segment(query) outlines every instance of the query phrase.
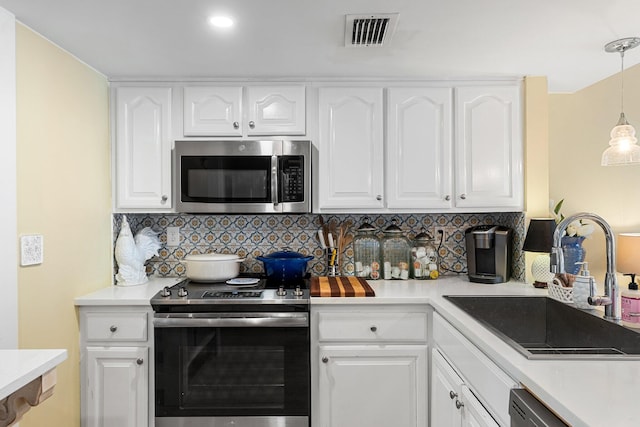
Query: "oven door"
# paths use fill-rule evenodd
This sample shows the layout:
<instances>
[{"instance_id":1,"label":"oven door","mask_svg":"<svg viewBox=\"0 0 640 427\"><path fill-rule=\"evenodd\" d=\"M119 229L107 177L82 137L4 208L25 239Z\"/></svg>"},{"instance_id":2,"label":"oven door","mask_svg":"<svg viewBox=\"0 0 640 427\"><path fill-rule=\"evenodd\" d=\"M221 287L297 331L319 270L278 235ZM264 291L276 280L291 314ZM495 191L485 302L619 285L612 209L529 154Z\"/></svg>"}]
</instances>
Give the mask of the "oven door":
<instances>
[{"instance_id":1,"label":"oven door","mask_svg":"<svg viewBox=\"0 0 640 427\"><path fill-rule=\"evenodd\" d=\"M309 326L308 313L201 313L155 314L155 406L156 426L256 426L308 426L310 409Z\"/></svg>"}]
</instances>

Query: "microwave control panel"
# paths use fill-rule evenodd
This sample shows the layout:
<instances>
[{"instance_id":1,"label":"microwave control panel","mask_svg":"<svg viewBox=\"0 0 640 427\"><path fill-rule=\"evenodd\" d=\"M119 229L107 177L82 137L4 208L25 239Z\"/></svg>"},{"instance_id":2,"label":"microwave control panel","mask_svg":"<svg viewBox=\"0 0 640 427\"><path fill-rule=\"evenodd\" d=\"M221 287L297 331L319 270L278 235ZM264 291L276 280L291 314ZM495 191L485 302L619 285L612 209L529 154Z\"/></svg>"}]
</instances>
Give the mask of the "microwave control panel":
<instances>
[{"instance_id":1,"label":"microwave control panel","mask_svg":"<svg viewBox=\"0 0 640 427\"><path fill-rule=\"evenodd\" d=\"M279 159L279 193L278 198L280 202L304 202L304 156L281 156Z\"/></svg>"}]
</instances>

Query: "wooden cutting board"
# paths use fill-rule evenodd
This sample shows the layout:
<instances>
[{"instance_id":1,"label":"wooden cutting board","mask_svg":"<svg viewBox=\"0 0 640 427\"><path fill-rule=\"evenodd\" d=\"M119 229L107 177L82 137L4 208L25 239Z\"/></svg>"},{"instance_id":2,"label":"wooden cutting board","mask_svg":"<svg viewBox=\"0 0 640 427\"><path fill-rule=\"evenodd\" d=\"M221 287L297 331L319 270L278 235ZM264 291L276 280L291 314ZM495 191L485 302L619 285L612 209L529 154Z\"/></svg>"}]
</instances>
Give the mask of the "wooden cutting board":
<instances>
[{"instance_id":1,"label":"wooden cutting board","mask_svg":"<svg viewBox=\"0 0 640 427\"><path fill-rule=\"evenodd\" d=\"M371 297L375 296L375 292L368 283L364 279L352 276L338 276L336 277L312 277L310 291L311 296L320 297Z\"/></svg>"}]
</instances>

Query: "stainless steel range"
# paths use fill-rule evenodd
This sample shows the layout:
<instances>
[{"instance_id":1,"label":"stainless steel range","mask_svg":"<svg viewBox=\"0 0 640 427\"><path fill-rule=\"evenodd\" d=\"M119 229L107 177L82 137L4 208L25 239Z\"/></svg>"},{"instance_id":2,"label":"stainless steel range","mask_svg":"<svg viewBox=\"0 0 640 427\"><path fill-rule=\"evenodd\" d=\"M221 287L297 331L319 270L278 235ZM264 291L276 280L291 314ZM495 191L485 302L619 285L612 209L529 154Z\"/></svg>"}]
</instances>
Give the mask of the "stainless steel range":
<instances>
[{"instance_id":1,"label":"stainless steel range","mask_svg":"<svg viewBox=\"0 0 640 427\"><path fill-rule=\"evenodd\" d=\"M261 427L308 427L310 408L309 315L309 289L306 281L281 286L258 278L256 283L246 283L252 278L241 278L232 283L205 284L185 281L159 292L150 300L154 311L155 349L155 427L175 426L194 427L208 426Z\"/></svg>"}]
</instances>

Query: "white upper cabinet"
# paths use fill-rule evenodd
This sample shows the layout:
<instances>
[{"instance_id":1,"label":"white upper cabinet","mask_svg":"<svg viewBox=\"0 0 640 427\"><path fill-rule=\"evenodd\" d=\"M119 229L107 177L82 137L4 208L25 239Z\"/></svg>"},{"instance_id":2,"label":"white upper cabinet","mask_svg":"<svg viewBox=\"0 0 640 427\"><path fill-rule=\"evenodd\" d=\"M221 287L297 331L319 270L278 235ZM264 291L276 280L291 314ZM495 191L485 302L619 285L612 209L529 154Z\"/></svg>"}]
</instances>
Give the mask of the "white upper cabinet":
<instances>
[{"instance_id":1,"label":"white upper cabinet","mask_svg":"<svg viewBox=\"0 0 640 427\"><path fill-rule=\"evenodd\" d=\"M118 87L115 91L115 168L115 207L120 210L146 208L151 209L170 209L172 204L171 193L171 106L172 89L168 87Z\"/></svg>"},{"instance_id":2,"label":"white upper cabinet","mask_svg":"<svg viewBox=\"0 0 640 427\"><path fill-rule=\"evenodd\" d=\"M251 86L246 88L248 110L247 135L304 135L306 130L305 110L305 86Z\"/></svg>"},{"instance_id":3,"label":"white upper cabinet","mask_svg":"<svg viewBox=\"0 0 640 427\"><path fill-rule=\"evenodd\" d=\"M185 136L242 136L241 126L242 110L241 106L242 92L242 87L184 87L183 125Z\"/></svg>"},{"instance_id":4,"label":"white upper cabinet","mask_svg":"<svg viewBox=\"0 0 640 427\"><path fill-rule=\"evenodd\" d=\"M451 192L452 188L452 119L452 88L390 88L387 92L387 152L386 195L387 207L391 209L412 208L419 209L448 208L452 206Z\"/></svg>"},{"instance_id":5,"label":"white upper cabinet","mask_svg":"<svg viewBox=\"0 0 640 427\"><path fill-rule=\"evenodd\" d=\"M319 172L315 176L319 181L319 209L380 209L384 208L383 191L384 174L383 163L383 88L361 87L321 87L318 94L319 100Z\"/></svg>"},{"instance_id":6,"label":"white upper cabinet","mask_svg":"<svg viewBox=\"0 0 640 427\"><path fill-rule=\"evenodd\" d=\"M519 210L523 209L523 155L520 88L517 84L510 86L484 86L460 87L455 89L456 127L455 145L456 159L455 176L456 183L455 206L462 208L492 208L499 207Z\"/></svg>"},{"instance_id":7,"label":"white upper cabinet","mask_svg":"<svg viewBox=\"0 0 640 427\"><path fill-rule=\"evenodd\" d=\"M261 86L188 86L184 88L183 113L184 136L239 136L284 135L304 135L306 130L306 101L304 85L290 86ZM244 103L243 96L247 97Z\"/></svg>"}]
</instances>

